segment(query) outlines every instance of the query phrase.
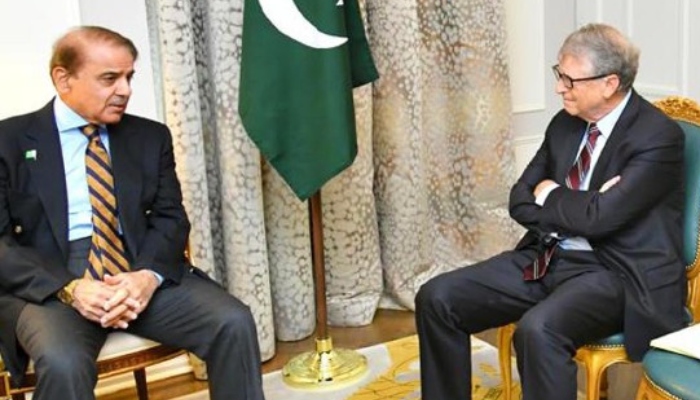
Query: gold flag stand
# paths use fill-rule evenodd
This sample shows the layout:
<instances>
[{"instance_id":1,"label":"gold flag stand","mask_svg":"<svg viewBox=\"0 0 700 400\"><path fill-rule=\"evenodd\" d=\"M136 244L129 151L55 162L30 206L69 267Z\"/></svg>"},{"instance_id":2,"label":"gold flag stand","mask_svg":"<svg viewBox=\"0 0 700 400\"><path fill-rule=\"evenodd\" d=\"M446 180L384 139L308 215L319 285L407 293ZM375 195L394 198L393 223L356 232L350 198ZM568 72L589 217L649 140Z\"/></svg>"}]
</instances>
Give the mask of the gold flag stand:
<instances>
[{"instance_id":1,"label":"gold flag stand","mask_svg":"<svg viewBox=\"0 0 700 400\"><path fill-rule=\"evenodd\" d=\"M334 349L332 339L328 333L327 317L324 254L321 200L319 189L309 200L309 215L316 310L316 350L300 354L289 361L282 370L283 379L288 385L303 389L331 388L345 386L358 380L364 376L368 370L366 357L353 350L343 349Z\"/></svg>"}]
</instances>

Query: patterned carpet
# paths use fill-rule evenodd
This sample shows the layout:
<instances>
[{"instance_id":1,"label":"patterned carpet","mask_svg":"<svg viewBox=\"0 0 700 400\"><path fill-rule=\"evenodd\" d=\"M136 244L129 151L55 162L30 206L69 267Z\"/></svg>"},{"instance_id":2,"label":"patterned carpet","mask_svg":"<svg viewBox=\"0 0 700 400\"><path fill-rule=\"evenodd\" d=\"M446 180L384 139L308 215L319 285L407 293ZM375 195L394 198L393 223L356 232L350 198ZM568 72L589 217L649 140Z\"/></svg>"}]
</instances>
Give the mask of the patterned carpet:
<instances>
[{"instance_id":1,"label":"patterned carpet","mask_svg":"<svg viewBox=\"0 0 700 400\"><path fill-rule=\"evenodd\" d=\"M368 358L369 370L366 376L352 385L339 389L332 390L322 389L307 391L294 389L285 385L279 371L266 374L264 378L264 387L267 400L417 400L421 399L420 390L417 336L410 336L406 338L358 350ZM474 400L501 400L503 396L496 349L487 343L476 338L472 339ZM177 400L208 400L208 392L201 392L178 398ZM518 384L514 389L515 399L519 398L520 388ZM512 372L517 380L517 371Z\"/></svg>"}]
</instances>

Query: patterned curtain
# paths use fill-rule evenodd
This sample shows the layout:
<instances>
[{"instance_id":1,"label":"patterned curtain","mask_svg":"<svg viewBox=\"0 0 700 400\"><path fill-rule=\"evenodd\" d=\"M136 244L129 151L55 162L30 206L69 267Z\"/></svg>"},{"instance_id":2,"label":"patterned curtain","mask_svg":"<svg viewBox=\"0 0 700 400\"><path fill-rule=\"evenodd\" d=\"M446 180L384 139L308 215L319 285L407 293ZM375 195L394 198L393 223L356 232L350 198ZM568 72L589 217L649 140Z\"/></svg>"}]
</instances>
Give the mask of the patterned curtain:
<instances>
[{"instance_id":1,"label":"patterned curtain","mask_svg":"<svg viewBox=\"0 0 700 400\"><path fill-rule=\"evenodd\" d=\"M510 112L503 2L489 0L409 1L361 0L368 36L381 79L355 91L359 154L354 164L322 189L328 316L330 325L356 326L370 324L378 306L413 309L413 298L420 285L431 277L512 246L520 231L508 218L506 206L509 186L513 181L514 160L510 130ZM192 222L191 253L197 265L207 271L250 307L257 321L263 359L274 356L275 339L297 340L312 334L316 325L307 204L297 200L277 174L264 162L243 129L237 114L243 0L147 0L156 79L160 82L163 115L174 136L176 157L187 209Z\"/></svg>"}]
</instances>

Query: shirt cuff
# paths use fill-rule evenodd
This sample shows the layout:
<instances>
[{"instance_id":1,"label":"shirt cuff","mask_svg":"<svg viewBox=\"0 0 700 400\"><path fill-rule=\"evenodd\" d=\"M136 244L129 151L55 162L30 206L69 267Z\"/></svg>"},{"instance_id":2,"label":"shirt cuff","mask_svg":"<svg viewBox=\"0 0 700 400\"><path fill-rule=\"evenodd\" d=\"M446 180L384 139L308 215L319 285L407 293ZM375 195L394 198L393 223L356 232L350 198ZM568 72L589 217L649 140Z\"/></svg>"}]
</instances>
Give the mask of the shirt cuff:
<instances>
[{"instance_id":1,"label":"shirt cuff","mask_svg":"<svg viewBox=\"0 0 700 400\"><path fill-rule=\"evenodd\" d=\"M547 198L552 191L560 186L559 184L553 183L553 184L549 186L542 190L536 198L535 201L537 205L542 206L543 206Z\"/></svg>"},{"instance_id":2,"label":"shirt cuff","mask_svg":"<svg viewBox=\"0 0 700 400\"><path fill-rule=\"evenodd\" d=\"M160 287L164 280L164 278L158 273L152 270L148 270L155 276L158 281L158 287Z\"/></svg>"}]
</instances>

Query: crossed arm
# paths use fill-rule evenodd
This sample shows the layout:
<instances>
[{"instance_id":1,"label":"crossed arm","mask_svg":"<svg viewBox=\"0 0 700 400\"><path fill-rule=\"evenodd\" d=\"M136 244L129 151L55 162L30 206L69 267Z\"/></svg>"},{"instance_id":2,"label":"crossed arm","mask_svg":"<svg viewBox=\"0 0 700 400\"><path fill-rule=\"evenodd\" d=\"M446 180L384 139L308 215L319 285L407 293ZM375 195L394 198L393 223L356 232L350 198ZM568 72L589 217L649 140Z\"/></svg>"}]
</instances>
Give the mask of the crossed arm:
<instances>
[{"instance_id":1,"label":"crossed arm","mask_svg":"<svg viewBox=\"0 0 700 400\"><path fill-rule=\"evenodd\" d=\"M612 161L595 173L602 174L607 179L600 187L582 191L572 190L554 180L555 151L560 148L559 143L552 143L554 133L548 133L542 146L511 190L510 203L510 215L521 224L541 237L557 232L565 236L579 236L591 239L604 238L631 224L654 208L675 188L682 184L683 174L683 135L679 127L670 122L645 127L645 131L639 130L618 133L628 136L617 142ZM544 204L536 204L536 196L544 190L551 190Z\"/></svg>"},{"instance_id":2,"label":"crossed arm","mask_svg":"<svg viewBox=\"0 0 700 400\"><path fill-rule=\"evenodd\" d=\"M544 191L548 189L557 187L560 185L554 181L550 179L545 179L538 183L533 191L533 195L537 198ZM598 191L601 193L604 193L611 188L620 181L621 177L620 175L617 175L607 181L602 185Z\"/></svg>"}]
</instances>

